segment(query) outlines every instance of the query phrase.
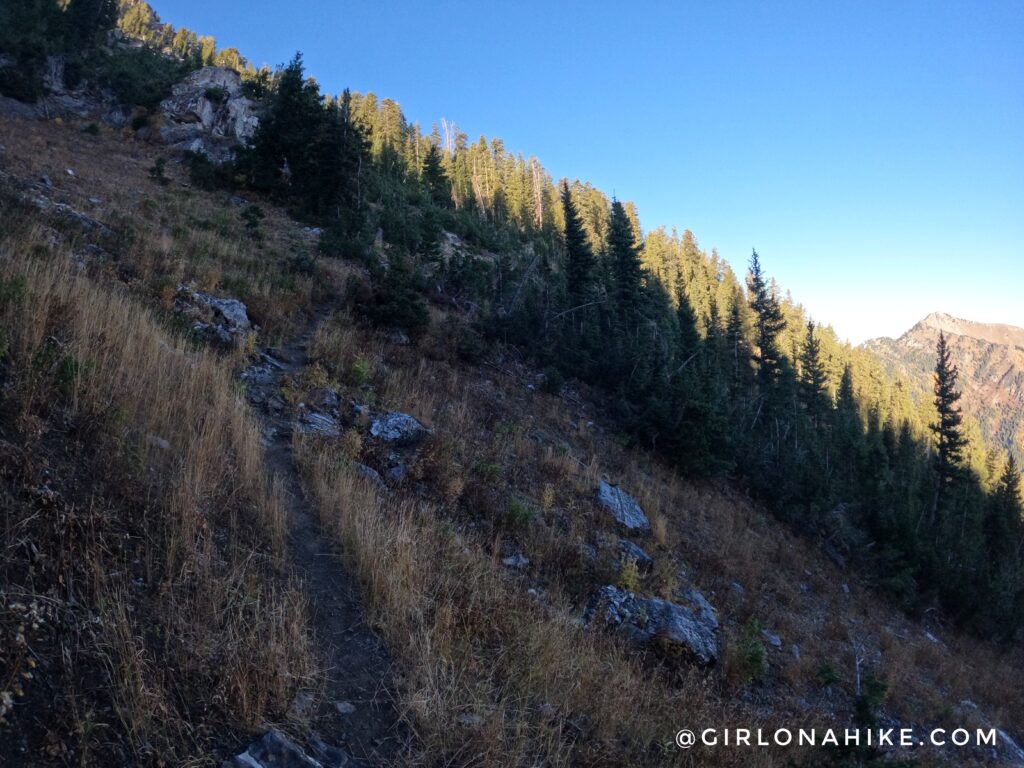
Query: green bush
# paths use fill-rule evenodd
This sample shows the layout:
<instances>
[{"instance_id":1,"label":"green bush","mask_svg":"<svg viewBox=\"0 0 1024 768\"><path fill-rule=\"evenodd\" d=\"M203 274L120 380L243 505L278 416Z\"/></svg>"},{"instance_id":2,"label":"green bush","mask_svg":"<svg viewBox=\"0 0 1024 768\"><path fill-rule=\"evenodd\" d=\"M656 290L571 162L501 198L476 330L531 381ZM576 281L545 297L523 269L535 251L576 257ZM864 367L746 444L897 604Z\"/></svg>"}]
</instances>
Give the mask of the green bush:
<instances>
[{"instance_id":1,"label":"green bush","mask_svg":"<svg viewBox=\"0 0 1024 768\"><path fill-rule=\"evenodd\" d=\"M768 669L767 654L761 639L762 628L760 623L755 617L751 617L744 625L730 655L739 679L744 683L754 682L764 676Z\"/></svg>"}]
</instances>

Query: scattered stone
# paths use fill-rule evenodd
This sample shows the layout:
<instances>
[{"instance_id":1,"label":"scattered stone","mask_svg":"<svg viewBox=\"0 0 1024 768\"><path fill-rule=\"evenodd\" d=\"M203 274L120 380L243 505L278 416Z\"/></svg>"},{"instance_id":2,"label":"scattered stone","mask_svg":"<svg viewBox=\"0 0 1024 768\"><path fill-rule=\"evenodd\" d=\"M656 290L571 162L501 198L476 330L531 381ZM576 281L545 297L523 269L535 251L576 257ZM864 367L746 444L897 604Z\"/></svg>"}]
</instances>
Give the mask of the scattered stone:
<instances>
[{"instance_id":1,"label":"scattered stone","mask_svg":"<svg viewBox=\"0 0 1024 768\"><path fill-rule=\"evenodd\" d=\"M799 588L802 593L810 593L810 586L804 583L799 583Z\"/></svg>"},{"instance_id":2,"label":"scattered stone","mask_svg":"<svg viewBox=\"0 0 1024 768\"><path fill-rule=\"evenodd\" d=\"M639 571L644 572L649 572L653 567L654 561L644 550L634 543L626 539L620 539L618 543L618 547L621 557L625 560L633 560L636 564Z\"/></svg>"},{"instance_id":3,"label":"scattered stone","mask_svg":"<svg viewBox=\"0 0 1024 768\"><path fill-rule=\"evenodd\" d=\"M407 414L398 412L392 412L384 414L373 420L370 430L371 435L396 445L414 445L430 434L429 430L413 417Z\"/></svg>"},{"instance_id":4,"label":"scattered stone","mask_svg":"<svg viewBox=\"0 0 1024 768\"><path fill-rule=\"evenodd\" d=\"M76 175L73 169L68 168L67 170L66 168L66 172L68 176L73 178L77 176Z\"/></svg>"},{"instance_id":5,"label":"scattered stone","mask_svg":"<svg viewBox=\"0 0 1024 768\"><path fill-rule=\"evenodd\" d=\"M801 661L801 651L799 645L793 643L790 647L792 653L794 657L797 662Z\"/></svg>"},{"instance_id":6,"label":"scattered stone","mask_svg":"<svg viewBox=\"0 0 1024 768\"><path fill-rule=\"evenodd\" d=\"M50 188L53 186L52 181L49 175L45 172L40 175L39 180L45 187Z\"/></svg>"},{"instance_id":7,"label":"scattered stone","mask_svg":"<svg viewBox=\"0 0 1024 768\"><path fill-rule=\"evenodd\" d=\"M170 448L170 443L165 439L156 435L148 434L146 437L146 444L167 452Z\"/></svg>"},{"instance_id":8,"label":"scattered stone","mask_svg":"<svg viewBox=\"0 0 1024 768\"><path fill-rule=\"evenodd\" d=\"M597 493L597 501L612 513L616 520L628 530L647 532L650 528L650 524L638 502L631 496L620 488L601 479Z\"/></svg>"},{"instance_id":9,"label":"scattered stone","mask_svg":"<svg viewBox=\"0 0 1024 768\"><path fill-rule=\"evenodd\" d=\"M779 635L771 633L766 630L761 631L762 636L768 644L777 649L782 649L783 643Z\"/></svg>"},{"instance_id":10,"label":"scattered stone","mask_svg":"<svg viewBox=\"0 0 1024 768\"><path fill-rule=\"evenodd\" d=\"M742 585L738 582L733 581L730 586L732 590L737 594L741 595L745 593L745 590Z\"/></svg>"},{"instance_id":11,"label":"scattered stone","mask_svg":"<svg viewBox=\"0 0 1024 768\"><path fill-rule=\"evenodd\" d=\"M477 728L482 727L486 722L483 717L472 713L463 713L457 718L457 722L461 725L466 727Z\"/></svg>"},{"instance_id":12,"label":"scattered stone","mask_svg":"<svg viewBox=\"0 0 1024 768\"><path fill-rule=\"evenodd\" d=\"M530 560L519 552L517 554L504 558L502 562L506 566L511 568L520 569L526 568L530 564Z\"/></svg>"},{"instance_id":13,"label":"scattered stone","mask_svg":"<svg viewBox=\"0 0 1024 768\"><path fill-rule=\"evenodd\" d=\"M340 714L345 715L353 714L356 710L355 705L348 701L335 702L335 708Z\"/></svg>"},{"instance_id":14,"label":"scattered stone","mask_svg":"<svg viewBox=\"0 0 1024 768\"><path fill-rule=\"evenodd\" d=\"M849 584L844 583L843 585L842 583L842 590L845 594L849 594L850 593L850 589L848 585Z\"/></svg>"},{"instance_id":15,"label":"scattered stone","mask_svg":"<svg viewBox=\"0 0 1024 768\"><path fill-rule=\"evenodd\" d=\"M313 227L307 226L302 228L302 234L311 239L319 238L323 234L323 230L318 227Z\"/></svg>"},{"instance_id":16,"label":"scattered stone","mask_svg":"<svg viewBox=\"0 0 1024 768\"><path fill-rule=\"evenodd\" d=\"M924 636L930 643L942 645L941 641L930 632L926 631L924 634Z\"/></svg>"},{"instance_id":17,"label":"scattered stone","mask_svg":"<svg viewBox=\"0 0 1024 768\"><path fill-rule=\"evenodd\" d=\"M387 338L390 342L400 346L408 346L410 343L410 338L406 333L400 330L394 330L389 333Z\"/></svg>"},{"instance_id":18,"label":"scattered stone","mask_svg":"<svg viewBox=\"0 0 1024 768\"><path fill-rule=\"evenodd\" d=\"M718 622L714 610L700 592L691 588L681 592L682 602L676 603L654 598L641 598L610 584L600 589L588 605L583 618L588 624L596 618L607 627L620 631L641 647L652 647L664 653L682 651L704 665L715 664L719 655L717 637Z\"/></svg>"},{"instance_id":19,"label":"scattered stone","mask_svg":"<svg viewBox=\"0 0 1024 768\"><path fill-rule=\"evenodd\" d=\"M344 768L351 765L351 760L349 755L340 748L328 744L314 731L310 737L310 745L314 755L324 768Z\"/></svg>"}]
</instances>

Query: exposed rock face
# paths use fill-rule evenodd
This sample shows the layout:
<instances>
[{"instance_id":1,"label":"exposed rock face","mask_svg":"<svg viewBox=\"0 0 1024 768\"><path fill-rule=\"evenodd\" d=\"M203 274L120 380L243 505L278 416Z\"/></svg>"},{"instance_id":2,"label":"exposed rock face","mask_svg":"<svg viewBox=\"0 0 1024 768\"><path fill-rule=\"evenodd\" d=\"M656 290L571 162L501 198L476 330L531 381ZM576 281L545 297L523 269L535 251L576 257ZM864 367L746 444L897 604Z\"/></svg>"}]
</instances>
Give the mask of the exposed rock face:
<instances>
[{"instance_id":1,"label":"exposed rock face","mask_svg":"<svg viewBox=\"0 0 1024 768\"><path fill-rule=\"evenodd\" d=\"M986 440L1014 452L1018 460L1024 459L1024 335L1024 329L1008 325L980 323L956 318L944 313L932 313L897 339L883 338L869 340L862 346L878 356L889 371L906 381L913 397L921 403L932 400L932 379L935 363L935 350L940 332L946 336L952 359L959 371L958 387L962 392L960 405L964 412L977 419Z\"/></svg>"},{"instance_id":2,"label":"exposed rock face","mask_svg":"<svg viewBox=\"0 0 1024 768\"><path fill-rule=\"evenodd\" d=\"M192 73L184 80L173 87L171 95L160 104L160 111L163 122L160 133L163 142L176 147L204 153L216 160L226 158L232 144L246 143L252 138L259 124L255 103L244 95L240 76L233 71L216 67L205 67Z\"/></svg>"},{"instance_id":3,"label":"exposed rock face","mask_svg":"<svg viewBox=\"0 0 1024 768\"><path fill-rule=\"evenodd\" d=\"M411 446L420 442L431 432L413 417L407 414L399 412L392 412L380 415L373 420L370 430L372 436L397 446Z\"/></svg>"},{"instance_id":4,"label":"exposed rock face","mask_svg":"<svg viewBox=\"0 0 1024 768\"><path fill-rule=\"evenodd\" d=\"M622 633L642 647L651 647L664 654L673 655L678 651L704 665L715 664L719 655L717 636L718 623L714 609L696 589L687 589L680 593L679 603L653 598L642 598L612 585L606 585L599 590L587 607L583 618L589 623L597 620L606 626Z\"/></svg>"},{"instance_id":5,"label":"exposed rock face","mask_svg":"<svg viewBox=\"0 0 1024 768\"><path fill-rule=\"evenodd\" d=\"M236 299L218 297L180 285L174 305L175 312L194 321L192 328L193 332L214 342L227 346L239 346L253 330L244 304Z\"/></svg>"},{"instance_id":6,"label":"exposed rock face","mask_svg":"<svg viewBox=\"0 0 1024 768\"><path fill-rule=\"evenodd\" d=\"M618 487L601 480L597 493L597 502L610 511L618 522L628 530L643 532L650 530L650 524L638 502L630 495Z\"/></svg>"}]
</instances>

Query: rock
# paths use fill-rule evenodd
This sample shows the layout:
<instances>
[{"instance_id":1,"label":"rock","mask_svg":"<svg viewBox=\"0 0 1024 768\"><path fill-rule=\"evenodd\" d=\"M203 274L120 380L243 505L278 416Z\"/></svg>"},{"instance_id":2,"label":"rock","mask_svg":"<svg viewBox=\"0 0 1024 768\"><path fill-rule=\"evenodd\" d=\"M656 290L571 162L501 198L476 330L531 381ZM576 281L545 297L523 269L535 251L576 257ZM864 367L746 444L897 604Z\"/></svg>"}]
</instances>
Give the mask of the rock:
<instances>
[{"instance_id":1,"label":"rock","mask_svg":"<svg viewBox=\"0 0 1024 768\"><path fill-rule=\"evenodd\" d=\"M530 560L519 552L517 554L504 558L502 562L506 566L511 568L520 569L526 568L529 564Z\"/></svg>"},{"instance_id":2,"label":"rock","mask_svg":"<svg viewBox=\"0 0 1024 768\"><path fill-rule=\"evenodd\" d=\"M180 284L174 303L174 312L193 321L193 332L210 340L229 346L240 346L253 331L245 305L238 299L218 297Z\"/></svg>"},{"instance_id":3,"label":"rock","mask_svg":"<svg viewBox=\"0 0 1024 768\"><path fill-rule=\"evenodd\" d=\"M650 523L637 501L627 493L618 487L601 480L597 493L597 501L612 513L616 520L628 530L647 532L650 528Z\"/></svg>"},{"instance_id":4,"label":"rock","mask_svg":"<svg viewBox=\"0 0 1024 768\"><path fill-rule=\"evenodd\" d=\"M167 452L170 448L170 443L165 439L156 435L148 434L146 437L146 444Z\"/></svg>"},{"instance_id":5,"label":"rock","mask_svg":"<svg viewBox=\"0 0 1024 768\"><path fill-rule=\"evenodd\" d=\"M337 393L332 389L326 387L317 389L310 393L309 400L310 405L318 410L325 411L336 412L339 404L339 399Z\"/></svg>"},{"instance_id":6,"label":"rock","mask_svg":"<svg viewBox=\"0 0 1024 768\"><path fill-rule=\"evenodd\" d=\"M843 585L842 583L842 590L845 594L849 594L850 593L850 589L848 585L849 584L844 583Z\"/></svg>"},{"instance_id":7,"label":"rock","mask_svg":"<svg viewBox=\"0 0 1024 768\"><path fill-rule=\"evenodd\" d=\"M161 124L160 135L162 142L179 148L202 153L217 163L230 158L231 146L239 143L246 144L254 135L259 123L255 103L244 95L240 76L232 70L216 67L205 67L194 72L173 87L171 95L160 104Z\"/></svg>"},{"instance_id":8,"label":"rock","mask_svg":"<svg viewBox=\"0 0 1024 768\"><path fill-rule=\"evenodd\" d=\"M799 645L795 644L791 644L790 648L795 660L799 663L801 660L801 651Z\"/></svg>"},{"instance_id":9,"label":"rock","mask_svg":"<svg viewBox=\"0 0 1024 768\"><path fill-rule=\"evenodd\" d=\"M341 433L340 426L336 419L329 415L313 411L303 411L299 417L299 427L301 431L307 434L311 434L320 435L328 437L338 437Z\"/></svg>"},{"instance_id":10,"label":"rock","mask_svg":"<svg viewBox=\"0 0 1024 768\"><path fill-rule=\"evenodd\" d=\"M251 744L245 751L225 762L221 768L324 768L324 763L309 756L285 735L276 729L272 729L261 738ZM336 750L342 755L344 762L333 762L333 768L339 768L349 763L348 757Z\"/></svg>"},{"instance_id":11,"label":"rock","mask_svg":"<svg viewBox=\"0 0 1024 768\"><path fill-rule=\"evenodd\" d=\"M398 412L390 412L382 415L373 420L370 430L371 435L396 445L414 445L430 434L429 430L413 417L407 414Z\"/></svg>"},{"instance_id":12,"label":"rock","mask_svg":"<svg viewBox=\"0 0 1024 768\"><path fill-rule=\"evenodd\" d=\"M777 635L769 632L766 630L762 630L761 634L762 636L768 644L777 649L781 649L783 645L781 638Z\"/></svg>"},{"instance_id":13,"label":"rock","mask_svg":"<svg viewBox=\"0 0 1024 768\"><path fill-rule=\"evenodd\" d=\"M316 701L315 694L311 691L300 691L295 698L288 710L288 716L294 719L304 721L308 721L313 713Z\"/></svg>"},{"instance_id":14,"label":"rock","mask_svg":"<svg viewBox=\"0 0 1024 768\"><path fill-rule=\"evenodd\" d=\"M405 478L408 471L407 465L403 463L398 463L388 468L386 472L387 479L393 484L400 484Z\"/></svg>"},{"instance_id":15,"label":"rock","mask_svg":"<svg viewBox=\"0 0 1024 768\"><path fill-rule=\"evenodd\" d=\"M335 708L340 714L345 715L353 714L356 710L355 705L347 701L335 702Z\"/></svg>"},{"instance_id":16,"label":"rock","mask_svg":"<svg viewBox=\"0 0 1024 768\"><path fill-rule=\"evenodd\" d=\"M644 550L634 543L626 539L620 539L618 543L618 549L623 560L633 560L641 572L649 572L653 567L654 561Z\"/></svg>"},{"instance_id":17,"label":"rock","mask_svg":"<svg viewBox=\"0 0 1024 768\"><path fill-rule=\"evenodd\" d=\"M744 587L738 582L733 581L730 586L732 590L737 594L741 595L745 593Z\"/></svg>"},{"instance_id":18,"label":"rock","mask_svg":"<svg viewBox=\"0 0 1024 768\"><path fill-rule=\"evenodd\" d=\"M671 655L679 651L705 665L715 664L719 655L717 637L718 622L713 609L701 593L693 589L685 590L682 594L683 601L679 603L653 598L642 598L612 585L606 585L600 589L588 605L583 618L588 624L596 619L607 627L623 633L639 646L652 648Z\"/></svg>"},{"instance_id":19,"label":"rock","mask_svg":"<svg viewBox=\"0 0 1024 768\"><path fill-rule=\"evenodd\" d=\"M463 713L457 718L457 722L464 727L476 728L482 727L485 723L484 718L476 714L470 713Z\"/></svg>"},{"instance_id":20,"label":"rock","mask_svg":"<svg viewBox=\"0 0 1024 768\"><path fill-rule=\"evenodd\" d=\"M39 180L45 187L49 188L53 186L52 180L48 174L44 172L40 175Z\"/></svg>"}]
</instances>

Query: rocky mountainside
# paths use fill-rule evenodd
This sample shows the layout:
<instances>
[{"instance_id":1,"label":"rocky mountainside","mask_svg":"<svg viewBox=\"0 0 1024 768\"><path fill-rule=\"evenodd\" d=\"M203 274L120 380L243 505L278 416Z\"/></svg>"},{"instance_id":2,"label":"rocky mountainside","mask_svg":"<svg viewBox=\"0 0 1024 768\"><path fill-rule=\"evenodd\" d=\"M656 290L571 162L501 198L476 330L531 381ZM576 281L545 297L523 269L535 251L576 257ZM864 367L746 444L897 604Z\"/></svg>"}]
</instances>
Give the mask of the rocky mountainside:
<instances>
[{"instance_id":1,"label":"rocky mountainside","mask_svg":"<svg viewBox=\"0 0 1024 768\"><path fill-rule=\"evenodd\" d=\"M959 385L963 393L961 404L964 412L977 419L983 435L990 444L1013 451L1019 460L1024 453L1024 329L1009 325L981 323L957 318L936 311L926 317L897 339L879 338L866 341L863 346L879 356L890 371L902 377L918 397L927 396L931 390L935 348L940 332L946 335L955 362L960 372Z\"/></svg>"}]
</instances>

